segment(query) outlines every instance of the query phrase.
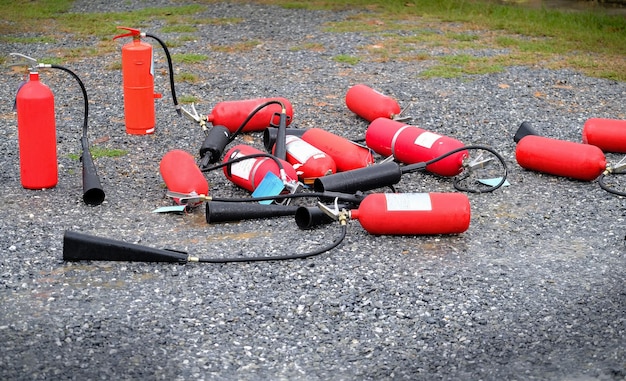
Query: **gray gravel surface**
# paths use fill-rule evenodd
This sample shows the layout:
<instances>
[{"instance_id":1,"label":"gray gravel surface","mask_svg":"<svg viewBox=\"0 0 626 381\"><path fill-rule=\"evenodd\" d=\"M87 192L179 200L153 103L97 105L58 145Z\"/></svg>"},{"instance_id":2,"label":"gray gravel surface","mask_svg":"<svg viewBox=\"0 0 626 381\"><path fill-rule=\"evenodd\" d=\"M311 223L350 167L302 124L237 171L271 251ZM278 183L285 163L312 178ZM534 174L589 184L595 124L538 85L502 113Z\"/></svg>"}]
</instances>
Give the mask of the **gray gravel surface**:
<instances>
[{"instance_id":1,"label":"gray gravel surface","mask_svg":"<svg viewBox=\"0 0 626 381\"><path fill-rule=\"evenodd\" d=\"M290 217L207 226L203 207L184 215L151 213L157 207L170 205L157 165L166 152L177 147L196 154L203 137L198 125L177 116L172 108L163 53L156 45L157 87L165 96L157 102L157 132L149 137L125 134L120 70L109 69L119 58L119 51L68 62L86 85L90 101L89 137L93 145L129 151L124 157L95 159L107 200L94 208L82 204L81 165L68 155L78 153L83 104L77 85L61 72L45 71L41 78L55 91L60 176L55 189L28 191L20 186L16 118L11 105L20 76L6 70L1 78L0 159L0 290L0 380L79 379L254 380L258 379L355 380L622 380L626 378L625 200L602 190L596 182L582 182L523 170L515 161L513 133L524 119L547 136L579 142L584 121L591 117L626 118L626 83L587 77L575 71L512 66L500 73L452 79L421 79L418 74L434 62L364 60L354 65L335 62L333 56L364 54L362 47L376 43L375 35L325 32L324 23L346 19L351 13L296 10L259 5L221 3L205 5L200 18L237 17L243 21L226 25L198 24L192 39L171 48L172 53L202 53L209 57L205 64L179 65L174 70L198 74L198 83L177 83L177 95L199 97L198 111L207 114L218 101L273 96L286 96L294 104L294 127L320 127L353 139L363 136L368 123L351 113L344 104L345 91L354 83L366 83L406 105L413 102L411 123L465 142L489 145L506 157L511 185L488 194L469 194L472 212L470 229L461 235L420 237L368 235L354 220L342 245L328 253L305 260L218 265L114 262L64 262L62 239L65 229L160 248L172 248L207 257L278 254L311 251L337 237L335 224L302 233ZM15 51L37 57L52 57L59 48L94 45L99 41L78 41L70 36L52 43L1 45L2 55ZM417 172L403 177L397 189L404 192L454 191L450 179ZM184 5L177 1L123 1L113 7L109 1L75 1L74 12L138 9L145 6ZM220 172L207 173L213 196L247 196L227 181ZM227 53L211 47L252 40L260 42L248 52ZM153 22L141 28L172 42L180 35L161 32L162 22ZM261 135L256 133L240 139L261 148ZM324 49L296 49L314 41ZM607 153L610 163L622 157Z\"/></svg>"}]
</instances>

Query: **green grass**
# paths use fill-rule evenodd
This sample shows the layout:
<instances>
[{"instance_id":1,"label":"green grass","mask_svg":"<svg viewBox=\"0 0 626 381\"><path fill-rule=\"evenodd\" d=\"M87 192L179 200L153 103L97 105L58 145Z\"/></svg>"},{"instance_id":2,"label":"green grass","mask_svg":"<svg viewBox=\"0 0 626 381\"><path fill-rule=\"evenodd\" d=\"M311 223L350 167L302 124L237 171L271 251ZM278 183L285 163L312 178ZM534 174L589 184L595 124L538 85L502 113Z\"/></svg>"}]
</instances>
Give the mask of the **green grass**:
<instances>
[{"instance_id":1,"label":"green grass","mask_svg":"<svg viewBox=\"0 0 626 381\"><path fill-rule=\"evenodd\" d=\"M362 46L355 56L333 56L334 61L353 65L368 60L386 61L390 60L433 61L423 76L441 76L448 77L497 72L510 65L522 65L576 69L590 76L626 81L626 17L589 11L569 12L547 9L537 9L480 0L315 0L305 1L283 0L256 0L255 2L297 9L353 10L352 15L347 20L325 24L324 29L330 33L348 33L355 32L369 34L375 42L369 46ZM117 26L128 26L155 34L171 32L181 34L173 41L168 41L168 46L180 47L193 38L200 25L236 24L245 20L241 18L208 18L199 16L214 0L198 0L195 4L170 7L147 8L130 12L117 12L80 14L70 13L72 0L0 0L0 12L4 21L0 24L0 43L16 42L37 44L57 42L64 34L71 34L75 39L89 41L82 47L52 51L50 55L68 60L108 53L119 49L120 41L112 41L113 36L126 33ZM224 45L207 46L213 51L231 53L246 53L265 41L250 40ZM306 40L291 46L292 51L304 49L323 51L323 46ZM208 59L201 55L182 55L177 57L179 63L198 63ZM489 52L469 59L463 57L468 51ZM158 20L165 24L160 30L152 31L148 29ZM101 42L94 45L93 36ZM432 54L432 50L438 50L440 54Z\"/></svg>"},{"instance_id":2,"label":"green grass","mask_svg":"<svg viewBox=\"0 0 626 381\"><path fill-rule=\"evenodd\" d=\"M94 160L95 159L105 157L110 157L114 158L123 156L128 154L128 151L120 149L114 149L106 148L95 145L91 146L89 150ZM80 160L80 154L69 154L68 157L74 160Z\"/></svg>"}]
</instances>

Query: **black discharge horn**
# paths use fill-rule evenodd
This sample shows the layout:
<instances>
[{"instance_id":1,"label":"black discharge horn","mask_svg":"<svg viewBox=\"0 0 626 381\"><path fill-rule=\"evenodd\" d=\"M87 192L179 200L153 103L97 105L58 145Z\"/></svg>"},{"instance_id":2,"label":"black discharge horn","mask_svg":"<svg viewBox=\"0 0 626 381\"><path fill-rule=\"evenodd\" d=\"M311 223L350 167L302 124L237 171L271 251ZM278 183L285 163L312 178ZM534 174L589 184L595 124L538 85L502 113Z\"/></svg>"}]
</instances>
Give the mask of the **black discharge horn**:
<instances>
[{"instance_id":1,"label":"black discharge horn","mask_svg":"<svg viewBox=\"0 0 626 381\"><path fill-rule=\"evenodd\" d=\"M83 200L86 204L95 206L100 204L105 200L105 195L90 151L87 134L88 120L88 99L86 90L84 84L76 74L70 70L62 66L53 64L49 67L62 70L70 74L78 83L82 91L84 102L84 118L81 141L82 152L81 157L83 168L82 174L83 180Z\"/></svg>"}]
</instances>

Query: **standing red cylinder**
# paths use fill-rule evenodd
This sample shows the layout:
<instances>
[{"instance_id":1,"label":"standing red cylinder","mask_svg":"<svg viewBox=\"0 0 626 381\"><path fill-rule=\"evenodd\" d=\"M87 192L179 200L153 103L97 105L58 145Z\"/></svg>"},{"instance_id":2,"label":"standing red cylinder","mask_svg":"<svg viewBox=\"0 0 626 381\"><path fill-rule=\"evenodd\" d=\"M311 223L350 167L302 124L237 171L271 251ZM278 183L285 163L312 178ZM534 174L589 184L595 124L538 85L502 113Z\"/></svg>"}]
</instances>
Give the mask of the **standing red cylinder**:
<instances>
[{"instance_id":1,"label":"standing red cylinder","mask_svg":"<svg viewBox=\"0 0 626 381\"><path fill-rule=\"evenodd\" d=\"M269 101L279 101L284 105L288 126L293 118L293 108L290 102L286 98L280 97L274 97L272 98L262 98L221 102L216 104L211 112L207 117L207 120L214 125L220 125L224 126L232 133L236 131L256 108ZM273 124L278 124L279 119L278 115L282 110L281 105L277 103L273 103L259 110L246 124L242 131L244 132L259 131L263 130Z\"/></svg>"},{"instance_id":2,"label":"standing red cylinder","mask_svg":"<svg viewBox=\"0 0 626 381\"><path fill-rule=\"evenodd\" d=\"M363 84L356 84L347 90L345 101L346 105L351 111L370 122L380 117L391 119L400 114L401 109L396 100L373 89Z\"/></svg>"},{"instance_id":3,"label":"standing red cylinder","mask_svg":"<svg viewBox=\"0 0 626 381\"><path fill-rule=\"evenodd\" d=\"M154 98L161 98L162 95L154 93L154 79L153 50L151 45L145 42L141 41L139 34L133 36L133 40L122 47L122 69L124 96L124 107L126 128L126 132L130 134L141 135L154 133L156 123Z\"/></svg>"},{"instance_id":4,"label":"standing red cylinder","mask_svg":"<svg viewBox=\"0 0 626 381\"><path fill-rule=\"evenodd\" d=\"M292 165L285 160L264 156L262 157L256 157L244 160L227 165L223 169L225 176L232 182L238 186L251 192L255 190L263 180L269 171L280 178L280 169L275 159L280 161L287 177L287 181L296 181L298 177L296 172ZM225 163L230 160L255 154L263 154L263 152L251 146L241 144L233 147L226 153L223 162Z\"/></svg>"},{"instance_id":5,"label":"standing red cylinder","mask_svg":"<svg viewBox=\"0 0 626 381\"><path fill-rule=\"evenodd\" d=\"M527 135L518 142L516 148L516 159L519 165L525 169L586 181L591 181L599 177L606 168L607 164L605 156L601 149L593 145L565 141L534 135Z\"/></svg>"},{"instance_id":6,"label":"standing red cylinder","mask_svg":"<svg viewBox=\"0 0 626 381\"><path fill-rule=\"evenodd\" d=\"M300 179L305 183L312 183L314 179L336 172L336 165L334 160L329 155L298 137L293 135L286 135L286 158L296 171Z\"/></svg>"},{"instance_id":7,"label":"standing red cylinder","mask_svg":"<svg viewBox=\"0 0 626 381\"><path fill-rule=\"evenodd\" d=\"M324 152L332 158L336 165L336 171L341 172L366 167L373 164L375 162L372 151L366 147L357 144L345 138L319 128L309 128L302 134L301 139Z\"/></svg>"},{"instance_id":8,"label":"standing red cylinder","mask_svg":"<svg viewBox=\"0 0 626 381\"><path fill-rule=\"evenodd\" d=\"M407 124L385 118L377 118L367 128L365 137L367 146L383 156L392 156L397 160L406 164L425 162L457 149L464 147L463 143L453 138L441 135ZM469 156L467 150L462 150L427 166L425 170L444 176L456 176L463 170L463 162Z\"/></svg>"},{"instance_id":9,"label":"standing red cylinder","mask_svg":"<svg viewBox=\"0 0 626 381\"><path fill-rule=\"evenodd\" d=\"M621 120L602 118L591 118L584 123L582 135L582 139L583 143L590 144L599 147L603 152L626 153L626 120Z\"/></svg>"},{"instance_id":10,"label":"standing red cylinder","mask_svg":"<svg viewBox=\"0 0 626 381\"><path fill-rule=\"evenodd\" d=\"M31 72L29 81L21 87L16 96L16 101L21 182L23 187L29 189L39 189L56 187L58 180L58 168L56 146L56 132L54 102L54 96L49 87L39 81L39 73Z\"/></svg>"},{"instance_id":11,"label":"standing red cylinder","mask_svg":"<svg viewBox=\"0 0 626 381\"><path fill-rule=\"evenodd\" d=\"M203 195L208 196L209 189L208 182L199 168L193 156L189 153L183 150L176 149L168 152L164 155L160 163L160 173L168 189L173 192L189 195ZM182 204L179 199L174 198L175 203ZM203 201L200 201L190 206L200 205Z\"/></svg>"},{"instance_id":12,"label":"standing red cylinder","mask_svg":"<svg viewBox=\"0 0 626 381\"><path fill-rule=\"evenodd\" d=\"M365 197L357 209L350 211L350 218L358 220L361 225L368 233L378 235L421 235L458 234L466 231L469 227L471 216L471 210L468 197L461 193L374 193Z\"/></svg>"}]
</instances>

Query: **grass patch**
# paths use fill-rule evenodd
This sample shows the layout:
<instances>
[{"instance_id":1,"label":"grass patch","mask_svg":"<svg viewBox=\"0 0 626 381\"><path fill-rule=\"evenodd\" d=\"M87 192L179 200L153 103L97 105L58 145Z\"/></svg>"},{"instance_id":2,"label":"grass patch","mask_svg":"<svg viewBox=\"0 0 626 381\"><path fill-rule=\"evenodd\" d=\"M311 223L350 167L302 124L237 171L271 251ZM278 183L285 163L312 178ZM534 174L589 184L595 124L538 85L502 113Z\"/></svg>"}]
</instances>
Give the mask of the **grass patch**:
<instances>
[{"instance_id":1,"label":"grass patch","mask_svg":"<svg viewBox=\"0 0 626 381\"><path fill-rule=\"evenodd\" d=\"M175 82L197 83L199 80L198 76L194 74L186 72L182 72L182 73L177 74L173 77L175 77Z\"/></svg>"},{"instance_id":2,"label":"grass patch","mask_svg":"<svg viewBox=\"0 0 626 381\"><path fill-rule=\"evenodd\" d=\"M207 60L208 56L202 54L190 53L179 53L177 54L172 54L171 56L173 63L186 64L194 64L201 63Z\"/></svg>"},{"instance_id":3,"label":"grass patch","mask_svg":"<svg viewBox=\"0 0 626 381\"><path fill-rule=\"evenodd\" d=\"M91 154L94 159L105 157L110 157L114 158L123 156L128 154L128 151L120 149L116 149L106 148L98 146L91 146L89 150ZM80 154L68 154L68 157L74 160L80 160Z\"/></svg>"},{"instance_id":4,"label":"grass patch","mask_svg":"<svg viewBox=\"0 0 626 381\"><path fill-rule=\"evenodd\" d=\"M333 60L339 63L344 63L352 65L354 65L361 61L361 58L355 56L349 55L345 55L341 54L343 55L338 55L334 57L333 56Z\"/></svg>"},{"instance_id":5,"label":"grass patch","mask_svg":"<svg viewBox=\"0 0 626 381\"><path fill-rule=\"evenodd\" d=\"M217 52L230 53L245 52L253 50L256 47L262 44L262 42L258 40L247 40L239 42L229 45L211 45L210 48Z\"/></svg>"}]
</instances>

